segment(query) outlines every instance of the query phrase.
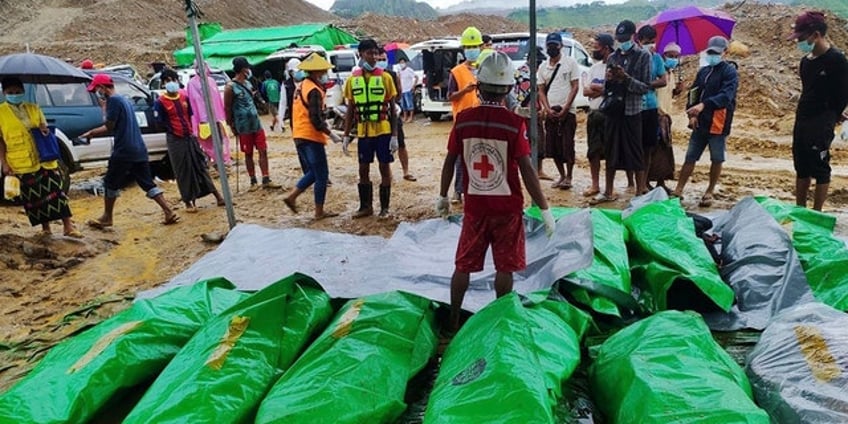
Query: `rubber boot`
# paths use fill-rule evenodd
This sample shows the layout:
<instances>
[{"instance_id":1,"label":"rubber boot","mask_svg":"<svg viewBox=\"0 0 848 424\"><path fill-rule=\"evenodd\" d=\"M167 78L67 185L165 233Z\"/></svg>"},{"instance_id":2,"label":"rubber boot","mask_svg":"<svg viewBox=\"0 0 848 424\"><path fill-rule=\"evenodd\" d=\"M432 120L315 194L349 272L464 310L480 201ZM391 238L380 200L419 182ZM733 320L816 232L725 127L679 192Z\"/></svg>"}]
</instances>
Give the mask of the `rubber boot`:
<instances>
[{"instance_id":1,"label":"rubber boot","mask_svg":"<svg viewBox=\"0 0 848 424\"><path fill-rule=\"evenodd\" d=\"M359 183L358 187L360 203L360 209L353 214L353 218L360 218L373 215L373 209L372 205L373 201L373 185L370 183Z\"/></svg>"},{"instance_id":2,"label":"rubber boot","mask_svg":"<svg viewBox=\"0 0 848 424\"><path fill-rule=\"evenodd\" d=\"M380 210L379 217L384 218L389 215L389 206L391 191L391 186L382 186L382 184L379 188L380 205L381 209Z\"/></svg>"}]
</instances>

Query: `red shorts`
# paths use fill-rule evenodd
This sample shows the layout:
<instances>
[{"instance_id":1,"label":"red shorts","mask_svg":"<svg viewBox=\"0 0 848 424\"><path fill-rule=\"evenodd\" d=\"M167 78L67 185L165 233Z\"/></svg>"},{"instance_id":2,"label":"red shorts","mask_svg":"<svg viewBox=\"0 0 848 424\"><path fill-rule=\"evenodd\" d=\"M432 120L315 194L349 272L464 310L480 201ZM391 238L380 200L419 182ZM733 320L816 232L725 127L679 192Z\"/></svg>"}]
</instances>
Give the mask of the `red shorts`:
<instances>
[{"instance_id":1,"label":"red shorts","mask_svg":"<svg viewBox=\"0 0 848 424\"><path fill-rule=\"evenodd\" d=\"M491 216L479 218L471 217L467 214L463 218L462 228L456 254L455 266L457 272L466 273L483 271L485 257L489 246L491 245L496 271L501 272L514 272L526 269L525 236L523 218L523 213L511 215Z\"/></svg>"},{"instance_id":2,"label":"red shorts","mask_svg":"<svg viewBox=\"0 0 848 424\"><path fill-rule=\"evenodd\" d=\"M243 152L247 155L252 155L254 148L261 150L267 150L266 136L263 128L258 131L253 133L239 134L238 138L241 150Z\"/></svg>"}]
</instances>

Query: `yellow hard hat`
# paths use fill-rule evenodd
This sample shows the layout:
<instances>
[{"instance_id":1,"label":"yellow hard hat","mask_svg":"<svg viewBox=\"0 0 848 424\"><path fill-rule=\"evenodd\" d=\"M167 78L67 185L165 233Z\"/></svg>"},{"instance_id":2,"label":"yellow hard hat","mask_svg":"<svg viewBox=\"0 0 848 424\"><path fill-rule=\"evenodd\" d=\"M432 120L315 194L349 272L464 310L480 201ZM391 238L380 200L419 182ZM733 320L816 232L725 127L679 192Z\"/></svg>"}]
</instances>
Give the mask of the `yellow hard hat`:
<instances>
[{"instance_id":1,"label":"yellow hard hat","mask_svg":"<svg viewBox=\"0 0 848 424\"><path fill-rule=\"evenodd\" d=\"M461 36L460 44L464 47L472 47L479 46L483 44L482 39L482 34L478 28L472 26L466 28L463 32Z\"/></svg>"},{"instance_id":2,"label":"yellow hard hat","mask_svg":"<svg viewBox=\"0 0 848 424\"><path fill-rule=\"evenodd\" d=\"M297 66L299 70L308 71L326 71L332 69L332 65L324 58L316 52L313 52L308 56Z\"/></svg>"}]
</instances>

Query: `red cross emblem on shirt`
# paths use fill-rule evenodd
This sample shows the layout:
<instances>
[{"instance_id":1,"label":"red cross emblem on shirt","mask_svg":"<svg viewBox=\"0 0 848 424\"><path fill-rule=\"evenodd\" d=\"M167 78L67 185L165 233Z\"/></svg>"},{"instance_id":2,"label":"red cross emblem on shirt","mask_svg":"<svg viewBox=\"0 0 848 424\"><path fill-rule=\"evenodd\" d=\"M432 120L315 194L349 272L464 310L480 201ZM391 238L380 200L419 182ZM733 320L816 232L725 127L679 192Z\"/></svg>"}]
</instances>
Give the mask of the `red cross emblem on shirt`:
<instances>
[{"instance_id":1,"label":"red cross emblem on shirt","mask_svg":"<svg viewBox=\"0 0 848 424\"><path fill-rule=\"evenodd\" d=\"M489 162L488 156L484 154L480 158L480 162L473 163L473 169L480 171L481 178L487 179L490 172L493 172L495 168L494 165Z\"/></svg>"}]
</instances>

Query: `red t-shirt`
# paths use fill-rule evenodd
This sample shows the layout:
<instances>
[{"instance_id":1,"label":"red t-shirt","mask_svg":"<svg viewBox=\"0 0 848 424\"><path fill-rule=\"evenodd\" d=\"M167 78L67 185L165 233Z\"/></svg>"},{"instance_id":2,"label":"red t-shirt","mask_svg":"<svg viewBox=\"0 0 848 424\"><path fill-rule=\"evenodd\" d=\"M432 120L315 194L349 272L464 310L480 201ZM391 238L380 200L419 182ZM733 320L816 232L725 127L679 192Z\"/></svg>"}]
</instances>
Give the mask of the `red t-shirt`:
<instances>
[{"instance_id":1,"label":"red t-shirt","mask_svg":"<svg viewBox=\"0 0 848 424\"><path fill-rule=\"evenodd\" d=\"M464 212L468 215L477 217L503 215L521 212L524 205L522 189L519 177L518 159L531 154L524 119L501 106L484 105L462 111L455 119L455 123L449 138L448 151L459 156L462 161L464 201Z\"/></svg>"}]
</instances>

